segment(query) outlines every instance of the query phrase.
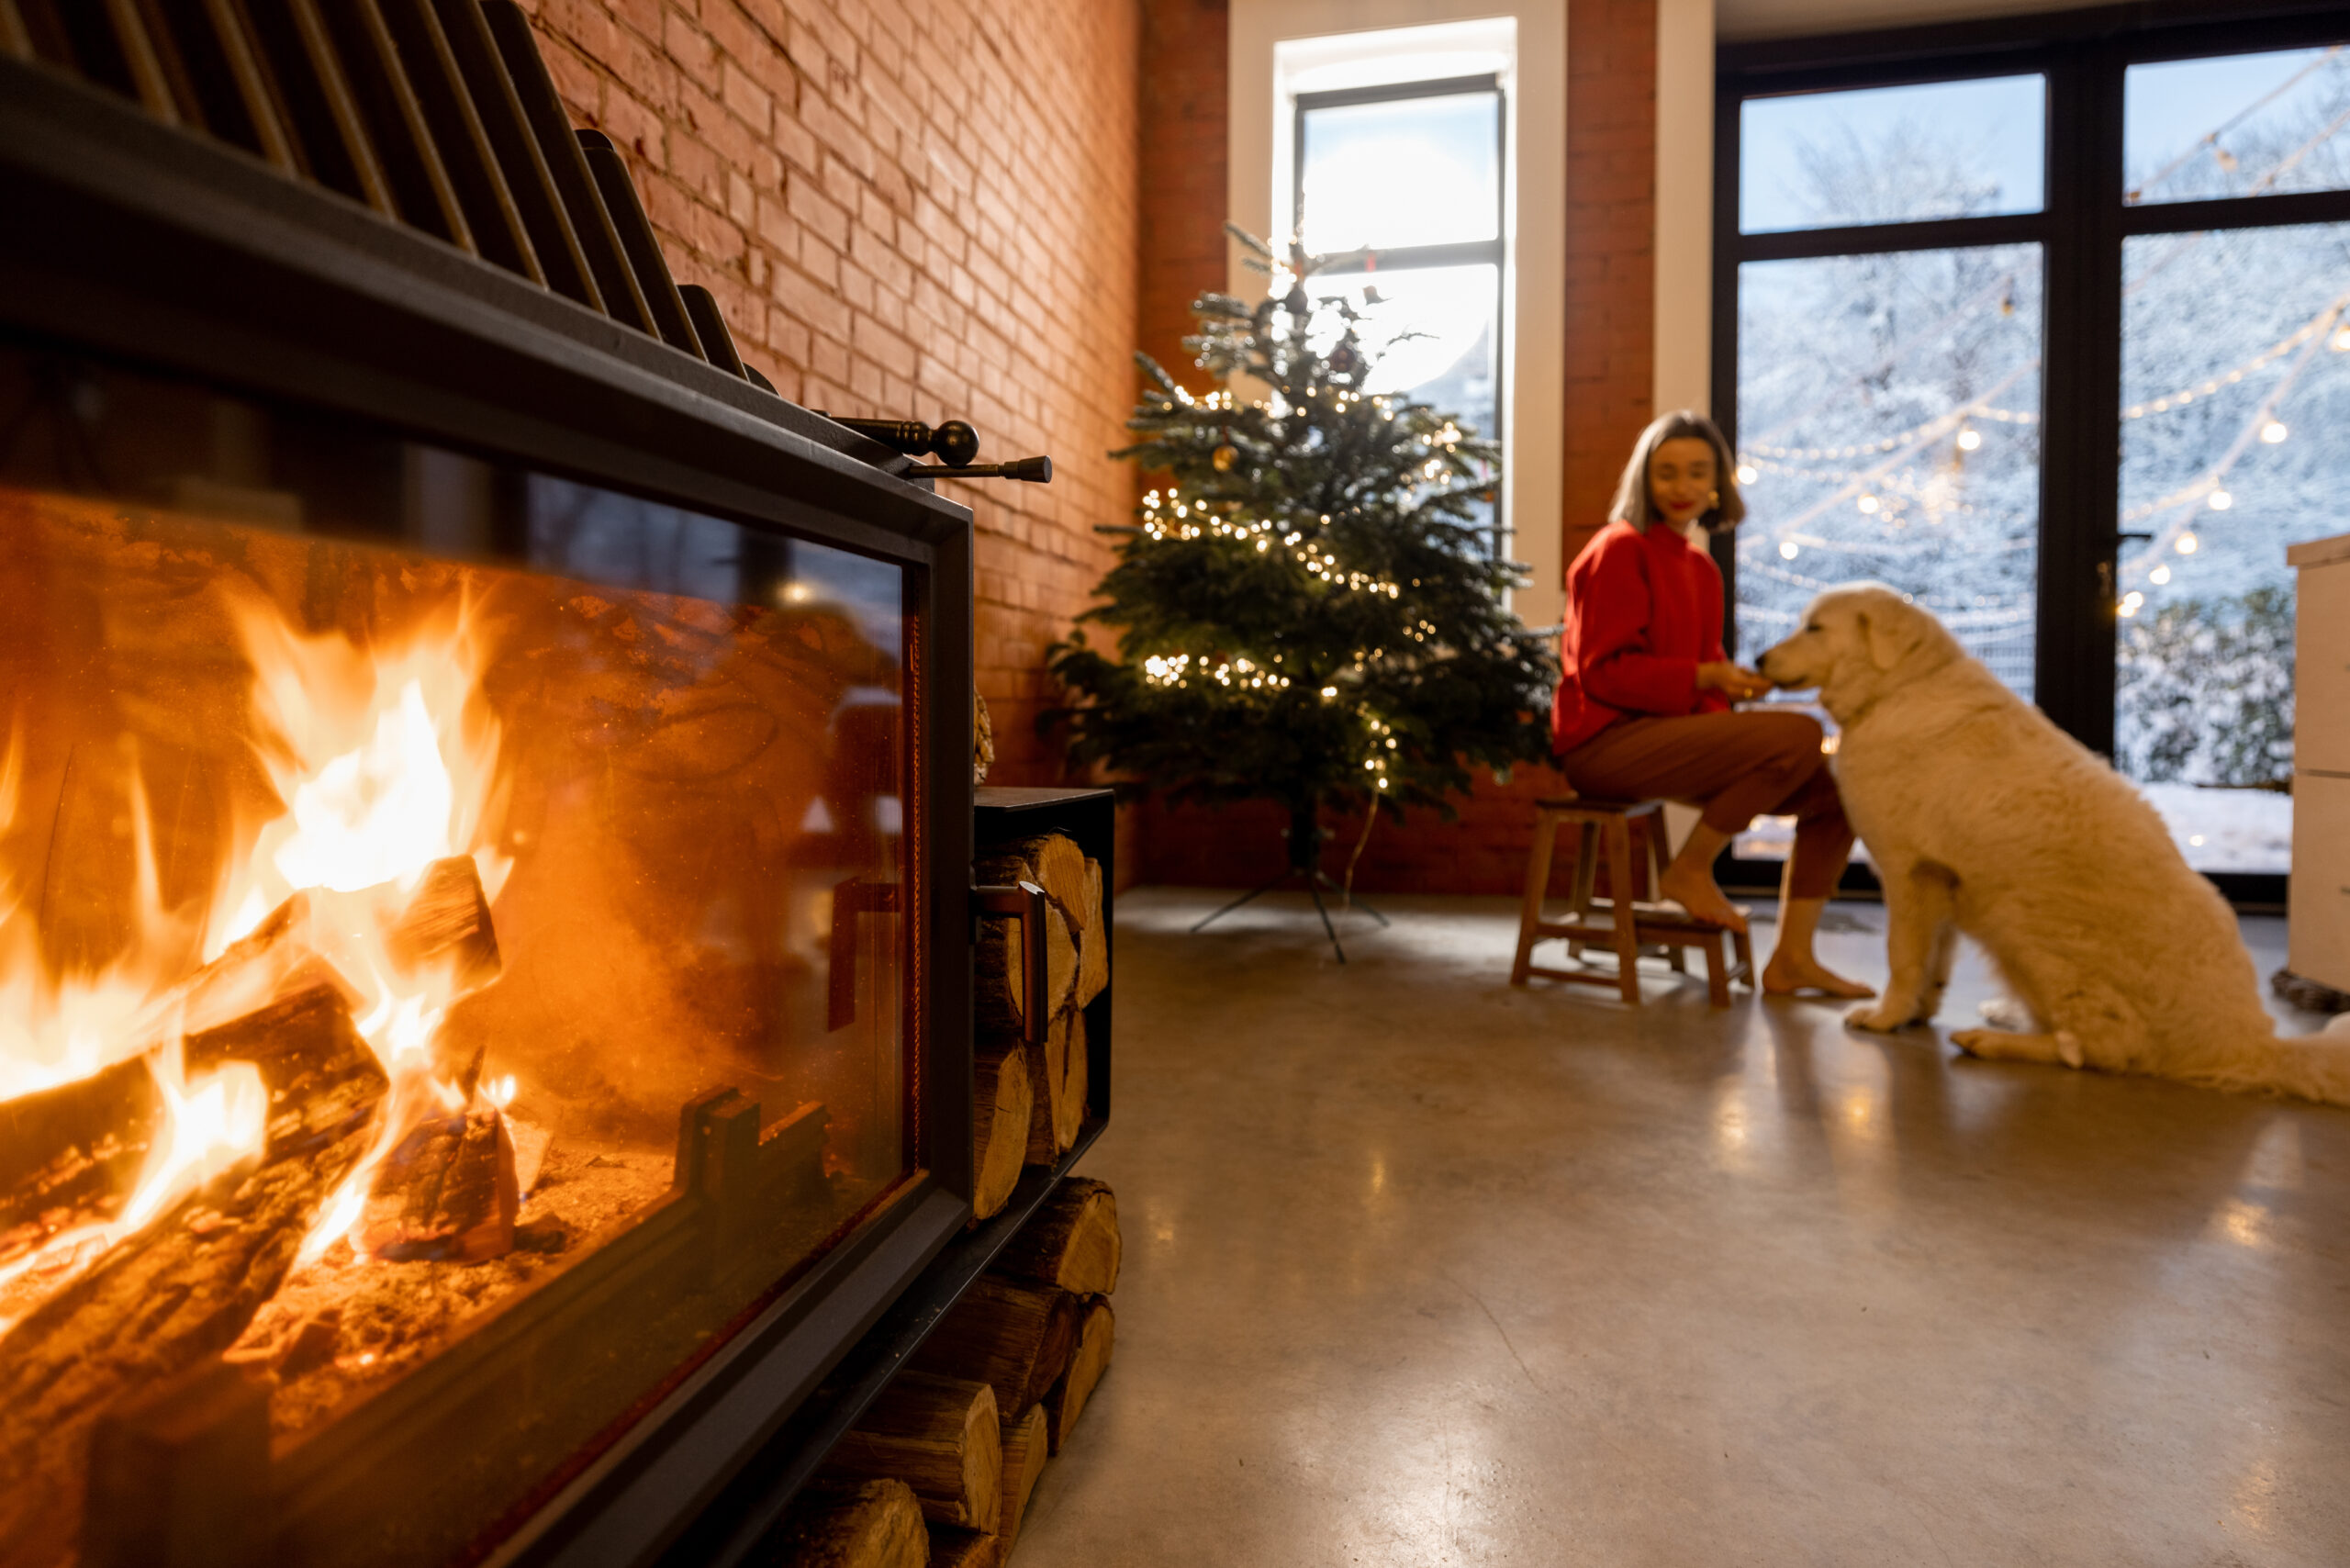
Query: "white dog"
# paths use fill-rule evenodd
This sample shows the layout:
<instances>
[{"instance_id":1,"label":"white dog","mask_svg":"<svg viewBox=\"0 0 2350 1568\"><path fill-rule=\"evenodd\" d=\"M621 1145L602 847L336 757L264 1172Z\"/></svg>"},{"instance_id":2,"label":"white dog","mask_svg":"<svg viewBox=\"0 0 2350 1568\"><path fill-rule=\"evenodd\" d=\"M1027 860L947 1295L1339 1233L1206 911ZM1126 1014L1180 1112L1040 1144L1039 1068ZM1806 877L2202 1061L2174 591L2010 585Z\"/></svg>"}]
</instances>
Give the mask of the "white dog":
<instances>
[{"instance_id":1,"label":"white dog","mask_svg":"<svg viewBox=\"0 0 2350 1568\"><path fill-rule=\"evenodd\" d=\"M1944 994L1958 932L1986 949L2030 1020L2022 1033L1977 1028L1954 1033L1953 1042L1975 1056L2148 1073L2230 1089L2265 1090L2350 1106L2350 1039L2278 1038L2258 999L2256 973L2226 902L2180 855L2159 815L2125 780L1990 675L1932 616L1881 585L1857 585L1827 591L1810 604L1800 630L1762 655L1760 671L1784 688L1815 687L1841 733L1833 766L1848 814L1876 864L1888 910L1889 981L1879 1002L1853 1011L1850 1024L1883 1032L1931 1019Z\"/></svg>"}]
</instances>

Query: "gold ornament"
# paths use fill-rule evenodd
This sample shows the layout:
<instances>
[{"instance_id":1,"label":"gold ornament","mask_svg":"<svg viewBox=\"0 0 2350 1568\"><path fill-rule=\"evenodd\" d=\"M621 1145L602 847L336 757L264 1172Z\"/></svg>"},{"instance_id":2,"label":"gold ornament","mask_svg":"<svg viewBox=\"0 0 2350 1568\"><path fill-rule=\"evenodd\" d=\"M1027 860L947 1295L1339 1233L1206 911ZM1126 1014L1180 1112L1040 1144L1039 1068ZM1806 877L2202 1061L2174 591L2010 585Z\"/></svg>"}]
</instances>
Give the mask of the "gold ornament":
<instances>
[{"instance_id":1,"label":"gold ornament","mask_svg":"<svg viewBox=\"0 0 2350 1568\"><path fill-rule=\"evenodd\" d=\"M1237 456L1237 449L1228 442L1216 447L1212 454L1212 465L1217 472L1227 472L1233 467Z\"/></svg>"}]
</instances>

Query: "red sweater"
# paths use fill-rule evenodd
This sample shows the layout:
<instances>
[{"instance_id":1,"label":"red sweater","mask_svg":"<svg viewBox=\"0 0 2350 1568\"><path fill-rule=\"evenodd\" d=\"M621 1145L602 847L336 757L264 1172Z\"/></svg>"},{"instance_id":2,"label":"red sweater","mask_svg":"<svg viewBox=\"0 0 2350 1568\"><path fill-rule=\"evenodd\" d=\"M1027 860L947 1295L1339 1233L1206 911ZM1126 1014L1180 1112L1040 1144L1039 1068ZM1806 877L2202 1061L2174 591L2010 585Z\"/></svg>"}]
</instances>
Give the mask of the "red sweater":
<instances>
[{"instance_id":1,"label":"red sweater","mask_svg":"<svg viewBox=\"0 0 2350 1568\"><path fill-rule=\"evenodd\" d=\"M1660 522L1642 532L1617 521L1588 542L1569 568L1561 680L1552 714L1554 752L1568 753L1626 715L1678 716L1729 710L1729 698L1719 690L1698 691L1695 678L1698 664L1726 660L1722 644L1723 585L1719 570L1705 549L1692 547L1672 526Z\"/></svg>"}]
</instances>

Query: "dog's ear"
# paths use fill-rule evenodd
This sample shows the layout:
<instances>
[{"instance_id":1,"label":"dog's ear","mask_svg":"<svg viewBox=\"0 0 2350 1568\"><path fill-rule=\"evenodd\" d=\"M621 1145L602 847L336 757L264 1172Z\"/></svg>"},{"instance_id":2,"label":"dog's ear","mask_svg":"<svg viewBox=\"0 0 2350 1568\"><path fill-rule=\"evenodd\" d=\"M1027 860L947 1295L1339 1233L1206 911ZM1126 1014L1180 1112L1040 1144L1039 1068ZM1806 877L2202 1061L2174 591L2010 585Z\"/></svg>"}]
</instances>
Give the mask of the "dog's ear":
<instances>
[{"instance_id":1,"label":"dog's ear","mask_svg":"<svg viewBox=\"0 0 2350 1568\"><path fill-rule=\"evenodd\" d=\"M1890 671L1922 644L1926 634L1920 617L1907 606L1887 606L1874 613L1863 611L1858 617L1859 628L1866 643L1874 666L1882 671Z\"/></svg>"}]
</instances>

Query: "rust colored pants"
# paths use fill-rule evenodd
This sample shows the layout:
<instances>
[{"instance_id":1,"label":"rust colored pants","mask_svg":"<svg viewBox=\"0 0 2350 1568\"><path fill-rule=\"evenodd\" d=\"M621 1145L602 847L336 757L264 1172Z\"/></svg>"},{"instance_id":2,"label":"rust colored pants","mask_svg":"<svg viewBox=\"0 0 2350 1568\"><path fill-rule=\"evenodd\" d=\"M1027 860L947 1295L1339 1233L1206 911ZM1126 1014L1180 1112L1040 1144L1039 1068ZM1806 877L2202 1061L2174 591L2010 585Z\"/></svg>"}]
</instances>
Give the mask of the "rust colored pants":
<instances>
[{"instance_id":1,"label":"rust colored pants","mask_svg":"<svg viewBox=\"0 0 2350 1568\"><path fill-rule=\"evenodd\" d=\"M1789 712L1730 711L1679 717L1633 717L1619 721L1559 759L1575 790L1598 798L1670 800L1701 808L1705 823L1727 834L1743 831L1757 815L1795 816L1796 828L1786 896L1820 899L1831 895L1854 840L1821 745L1822 727L1811 717Z\"/></svg>"}]
</instances>

